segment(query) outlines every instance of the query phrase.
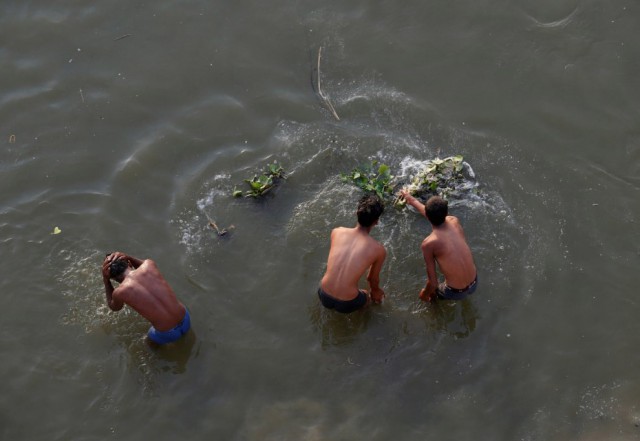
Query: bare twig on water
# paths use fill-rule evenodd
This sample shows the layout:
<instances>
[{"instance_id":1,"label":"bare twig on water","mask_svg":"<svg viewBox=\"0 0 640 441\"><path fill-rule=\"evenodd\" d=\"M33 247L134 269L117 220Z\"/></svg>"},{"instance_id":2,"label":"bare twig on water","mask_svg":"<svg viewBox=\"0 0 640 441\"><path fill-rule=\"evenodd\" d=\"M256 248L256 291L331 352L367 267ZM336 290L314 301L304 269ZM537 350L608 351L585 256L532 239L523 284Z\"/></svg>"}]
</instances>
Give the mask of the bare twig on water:
<instances>
[{"instance_id":1,"label":"bare twig on water","mask_svg":"<svg viewBox=\"0 0 640 441\"><path fill-rule=\"evenodd\" d=\"M114 39L114 41L118 41L131 36L133 34L126 34L124 35L123 35Z\"/></svg>"},{"instance_id":2,"label":"bare twig on water","mask_svg":"<svg viewBox=\"0 0 640 441\"><path fill-rule=\"evenodd\" d=\"M228 231L234 229L234 225L231 225L227 230L226 228L220 229L217 225L212 219L208 218L209 222L209 226L214 229L218 237L220 237L224 236L230 232Z\"/></svg>"},{"instance_id":3,"label":"bare twig on water","mask_svg":"<svg viewBox=\"0 0 640 441\"><path fill-rule=\"evenodd\" d=\"M322 46L318 50L317 67L317 83L318 85L317 92L320 97L336 119L336 120L340 120L340 119L335 109L330 101L326 95L322 92L321 85L321 73L320 69L321 59Z\"/></svg>"}]
</instances>

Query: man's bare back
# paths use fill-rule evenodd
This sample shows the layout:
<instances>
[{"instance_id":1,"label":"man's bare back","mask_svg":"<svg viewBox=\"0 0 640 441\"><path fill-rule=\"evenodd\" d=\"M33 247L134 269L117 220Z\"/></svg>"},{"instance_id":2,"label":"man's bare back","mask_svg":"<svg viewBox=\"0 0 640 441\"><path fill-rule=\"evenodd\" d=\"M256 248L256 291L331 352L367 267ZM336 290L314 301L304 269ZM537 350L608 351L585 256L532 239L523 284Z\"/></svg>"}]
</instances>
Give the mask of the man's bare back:
<instances>
[{"instance_id":1,"label":"man's bare back","mask_svg":"<svg viewBox=\"0 0 640 441\"><path fill-rule=\"evenodd\" d=\"M121 253L113 253L104 260L103 267L103 275L105 279L105 286L107 293L107 302L112 310L119 310L126 304L128 305L145 318L150 321L155 329L162 332L172 329L182 321L185 316L186 310L185 306L179 302L174 292L159 271L154 261L149 259L142 261L125 255ZM109 270L110 264L118 258L128 258L131 265L124 273L120 281L120 285L114 289L109 281L110 275Z\"/></svg>"},{"instance_id":2,"label":"man's bare back","mask_svg":"<svg viewBox=\"0 0 640 441\"><path fill-rule=\"evenodd\" d=\"M386 252L383 246L369 235L367 229L359 225L353 228L338 227L331 232L331 245L327 265L327 270L321 281L321 288L335 298L342 300L352 300L358 295L359 289L358 283L362 275L369 269L367 279L370 285L372 301L380 302L385 293L379 287L379 273L385 258Z\"/></svg>"},{"instance_id":3,"label":"man's bare back","mask_svg":"<svg viewBox=\"0 0 640 441\"><path fill-rule=\"evenodd\" d=\"M477 272L471 251L467 243L462 226L456 217L447 215L447 204L442 198L436 197L429 199L433 202L430 215L435 218L430 220L426 206L411 195L404 189L401 193L407 202L429 220L432 226L432 232L423 241L421 247L427 270L427 285L420 292L420 298L429 301L435 297L438 286L438 281L436 269L436 263L445 278L445 286L454 291L462 293L475 283L477 279Z\"/></svg>"},{"instance_id":4,"label":"man's bare back","mask_svg":"<svg viewBox=\"0 0 640 441\"><path fill-rule=\"evenodd\" d=\"M471 251L466 241L463 230L458 220L455 216L447 216L444 223L440 226L434 227L432 233L423 240L421 248L426 262L432 256L445 278L445 282L449 287L461 290L470 285L476 277L476 270Z\"/></svg>"},{"instance_id":5,"label":"man's bare back","mask_svg":"<svg viewBox=\"0 0 640 441\"><path fill-rule=\"evenodd\" d=\"M331 235L331 244L327 264L327 271L321 280L318 292L319 298L324 307L344 313L349 313L360 309L371 300L378 303L382 301L384 293L380 286L380 272L386 256L386 252L383 246L369 235L371 231L384 211L384 207L381 200L375 195L366 195L359 201L356 213L358 220L357 225L353 228L339 227L332 230ZM359 289L359 280L366 272L370 293Z\"/></svg>"}]
</instances>

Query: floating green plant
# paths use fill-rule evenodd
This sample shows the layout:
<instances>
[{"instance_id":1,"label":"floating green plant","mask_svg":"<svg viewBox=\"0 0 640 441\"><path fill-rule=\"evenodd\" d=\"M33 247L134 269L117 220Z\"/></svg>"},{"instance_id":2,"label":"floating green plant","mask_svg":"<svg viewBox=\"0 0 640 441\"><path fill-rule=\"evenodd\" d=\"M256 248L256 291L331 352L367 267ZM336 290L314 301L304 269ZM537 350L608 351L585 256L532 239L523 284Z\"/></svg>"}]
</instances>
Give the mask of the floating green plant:
<instances>
[{"instance_id":1,"label":"floating green plant","mask_svg":"<svg viewBox=\"0 0 640 441\"><path fill-rule=\"evenodd\" d=\"M273 164L268 164L266 172L260 175L256 175L251 179L247 179L243 180L248 184L250 189L244 192L236 188L234 188L232 195L235 197L252 197L256 198L262 196L268 192L281 180L286 178L284 170L275 160Z\"/></svg>"},{"instance_id":2,"label":"floating green plant","mask_svg":"<svg viewBox=\"0 0 640 441\"><path fill-rule=\"evenodd\" d=\"M465 165L462 155L456 155L443 158L435 158L427 161L417 174L410 178L410 183L403 187L413 195L418 196L440 195L445 198L453 193L459 192L463 193L470 190L477 190L474 183L464 175ZM388 165L379 163L374 160L369 164L355 168L348 174L341 174L343 181L351 183L368 192L374 192L383 199L391 202L396 208L403 209L407 202L396 191L400 184L395 181Z\"/></svg>"},{"instance_id":3,"label":"floating green plant","mask_svg":"<svg viewBox=\"0 0 640 441\"><path fill-rule=\"evenodd\" d=\"M393 182L394 176L392 176L388 165L384 164L380 164L375 160L368 164L355 168L348 174L340 174L344 182L349 182L357 186L367 192L374 192L382 199L388 198L392 196L394 187Z\"/></svg>"}]
</instances>

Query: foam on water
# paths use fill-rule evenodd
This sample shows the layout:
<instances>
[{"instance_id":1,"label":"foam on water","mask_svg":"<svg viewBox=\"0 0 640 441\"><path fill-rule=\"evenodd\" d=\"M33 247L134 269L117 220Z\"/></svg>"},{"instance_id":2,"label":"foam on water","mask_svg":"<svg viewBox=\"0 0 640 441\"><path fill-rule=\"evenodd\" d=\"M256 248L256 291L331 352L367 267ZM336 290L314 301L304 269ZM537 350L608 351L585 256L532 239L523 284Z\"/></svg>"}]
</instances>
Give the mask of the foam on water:
<instances>
[{"instance_id":1,"label":"foam on water","mask_svg":"<svg viewBox=\"0 0 640 441\"><path fill-rule=\"evenodd\" d=\"M231 195L232 187L230 184L231 175L228 173L217 173L211 180L207 181L206 186L199 198L195 202L195 209L185 209L172 223L177 227L179 236L179 243L185 246L187 252L191 255L199 253L206 247L212 236L212 229L208 226L210 221L217 222L219 221L214 214L222 204L222 200L228 201Z\"/></svg>"}]
</instances>

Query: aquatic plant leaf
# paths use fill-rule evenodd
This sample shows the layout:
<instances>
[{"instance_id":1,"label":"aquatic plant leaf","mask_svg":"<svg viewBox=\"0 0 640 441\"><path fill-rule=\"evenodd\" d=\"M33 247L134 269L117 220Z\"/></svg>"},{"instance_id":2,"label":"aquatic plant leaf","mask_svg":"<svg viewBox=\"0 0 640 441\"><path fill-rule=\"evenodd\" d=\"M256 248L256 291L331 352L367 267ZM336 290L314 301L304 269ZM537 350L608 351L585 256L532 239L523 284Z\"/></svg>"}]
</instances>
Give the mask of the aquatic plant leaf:
<instances>
[{"instance_id":1,"label":"aquatic plant leaf","mask_svg":"<svg viewBox=\"0 0 640 441\"><path fill-rule=\"evenodd\" d=\"M262 185L259 181L248 181L250 186L252 190L261 190L259 189L263 186Z\"/></svg>"},{"instance_id":2,"label":"aquatic plant leaf","mask_svg":"<svg viewBox=\"0 0 640 441\"><path fill-rule=\"evenodd\" d=\"M268 178L264 175L263 175L259 177L256 182L261 186L265 185L267 182Z\"/></svg>"},{"instance_id":3,"label":"aquatic plant leaf","mask_svg":"<svg viewBox=\"0 0 640 441\"><path fill-rule=\"evenodd\" d=\"M268 172L271 176L279 178L284 176L284 171L282 167L276 162L272 163L274 164L269 164L268 167Z\"/></svg>"},{"instance_id":4,"label":"aquatic plant leaf","mask_svg":"<svg viewBox=\"0 0 640 441\"><path fill-rule=\"evenodd\" d=\"M275 184L275 183L281 179L286 179L284 169L275 161L271 164L267 164L265 173L258 175L254 175L252 179L244 179L244 182L249 185L250 189L244 193L244 197L252 197L256 198L268 192ZM238 190L235 187L232 194L235 197L240 197L243 195L242 191Z\"/></svg>"},{"instance_id":5,"label":"aquatic plant leaf","mask_svg":"<svg viewBox=\"0 0 640 441\"><path fill-rule=\"evenodd\" d=\"M393 194L393 186L391 182L393 178L390 172L390 167L385 164L379 164L375 159L371 163L363 165L353 169L349 175L345 174L341 174L344 182L350 182L365 191L370 192L374 192L382 198L389 197Z\"/></svg>"}]
</instances>

